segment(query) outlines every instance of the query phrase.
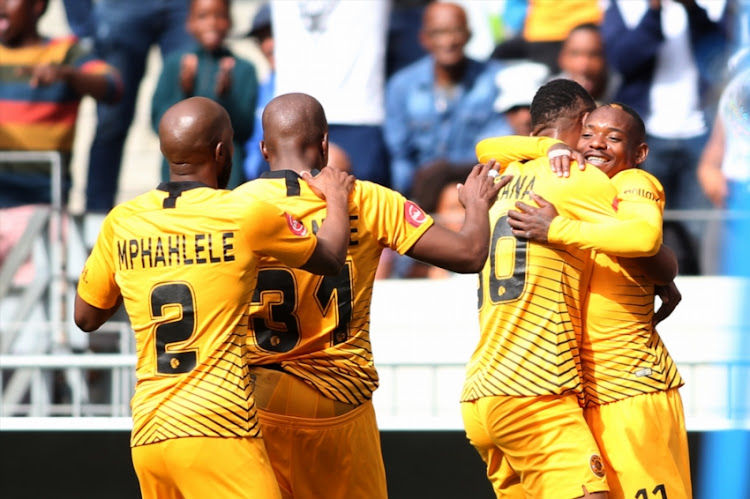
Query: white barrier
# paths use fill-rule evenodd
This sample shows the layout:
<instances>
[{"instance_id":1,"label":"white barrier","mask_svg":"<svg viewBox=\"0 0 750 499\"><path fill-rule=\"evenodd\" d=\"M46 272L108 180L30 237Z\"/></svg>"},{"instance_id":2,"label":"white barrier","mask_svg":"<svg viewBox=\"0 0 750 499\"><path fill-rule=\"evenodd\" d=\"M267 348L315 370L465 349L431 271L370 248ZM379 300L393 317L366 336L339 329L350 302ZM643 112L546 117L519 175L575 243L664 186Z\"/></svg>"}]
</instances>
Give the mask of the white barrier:
<instances>
[{"instance_id":1,"label":"white barrier","mask_svg":"<svg viewBox=\"0 0 750 499\"><path fill-rule=\"evenodd\" d=\"M479 335L476 314L476 281L474 276L456 276L446 280L389 280L376 282L371 313L371 331L374 355L381 378L381 385L374 397L380 427L385 430L462 430L458 400L463 380L465 363L469 358ZM748 306L748 282L726 277L681 277L676 281L683 295L682 303L659 329L687 384L681 391L685 406L688 429L694 431L740 428L750 429L750 352L739 349L736 341L743 334L750 339L750 330L740 324L740 312ZM0 407L0 430L80 430L129 429L127 406L132 388L133 355L86 354L82 355L0 355L0 373L9 369L25 369L37 373L50 369L72 369L82 372L88 369L110 370L116 377L111 402L103 405L88 404L84 399L74 400L62 407L42 406L51 417L40 417L39 410L33 415L32 405L21 407Z\"/></svg>"}]
</instances>

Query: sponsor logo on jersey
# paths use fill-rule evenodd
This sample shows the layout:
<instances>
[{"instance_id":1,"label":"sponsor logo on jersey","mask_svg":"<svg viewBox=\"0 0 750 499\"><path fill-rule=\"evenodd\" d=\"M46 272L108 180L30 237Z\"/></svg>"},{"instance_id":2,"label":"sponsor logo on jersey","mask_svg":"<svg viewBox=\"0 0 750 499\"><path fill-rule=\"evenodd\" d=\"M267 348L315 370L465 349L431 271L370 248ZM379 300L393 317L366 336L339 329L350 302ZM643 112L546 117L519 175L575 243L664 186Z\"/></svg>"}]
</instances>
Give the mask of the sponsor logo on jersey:
<instances>
[{"instance_id":1,"label":"sponsor logo on jersey","mask_svg":"<svg viewBox=\"0 0 750 499\"><path fill-rule=\"evenodd\" d=\"M293 234L299 236L303 236L307 235L307 230L305 226L300 222L287 213L285 213L288 225Z\"/></svg>"},{"instance_id":2,"label":"sponsor logo on jersey","mask_svg":"<svg viewBox=\"0 0 750 499\"><path fill-rule=\"evenodd\" d=\"M602 459L599 455L595 454L590 457L590 465L591 469L596 476L601 478L605 476L605 469L604 464Z\"/></svg>"},{"instance_id":3,"label":"sponsor logo on jersey","mask_svg":"<svg viewBox=\"0 0 750 499\"><path fill-rule=\"evenodd\" d=\"M405 204L404 212L407 222L414 227L418 227L422 225L426 220L426 215L422 209L418 205L408 200Z\"/></svg>"}]
</instances>

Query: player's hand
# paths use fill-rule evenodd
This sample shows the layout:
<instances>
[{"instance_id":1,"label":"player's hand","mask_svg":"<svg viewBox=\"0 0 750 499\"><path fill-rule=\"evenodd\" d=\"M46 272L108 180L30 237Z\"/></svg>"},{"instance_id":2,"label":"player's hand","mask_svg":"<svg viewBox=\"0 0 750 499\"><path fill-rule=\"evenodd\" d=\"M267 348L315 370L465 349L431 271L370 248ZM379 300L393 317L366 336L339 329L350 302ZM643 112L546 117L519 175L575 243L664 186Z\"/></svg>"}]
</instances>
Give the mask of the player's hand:
<instances>
[{"instance_id":1,"label":"player's hand","mask_svg":"<svg viewBox=\"0 0 750 499\"><path fill-rule=\"evenodd\" d=\"M71 66L52 64L41 64L43 65L19 67L16 71L17 76L30 76L30 86L33 88L47 86L61 80L66 80L72 77L74 70Z\"/></svg>"},{"instance_id":2,"label":"player's hand","mask_svg":"<svg viewBox=\"0 0 750 499\"><path fill-rule=\"evenodd\" d=\"M185 95L192 95L194 91L194 84L198 66L198 60L196 54L185 54L181 57L179 80L181 89Z\"/></svg>"},{"instance_id":3,"label":"player's hand","mask_svg":"<svg viewBox=\"0 0 750 499\"><path fill-rule=\"evenodd\" d=\"M221 58L219 62L219 70L217 74L215 90L217 96L221 97L228 93L232 84L232 71L235 65L235 58L228 56Z\"/></svg>"},{"instance_id":4,"label":"player's hand","mask_svg":"<svg viewBox=\"0 0 750 499\"><path fill-rule=\"evenodd\" d=\"M698 179L704 192L711 202L718 208L725 208L729 190L727 179L719 168L706 168L698 171Z\"/></svg>"},{"instance_id":5,"label":"player's hand","mask_svg":"<svg viewBox=\"0 0 750 499\"><path fill-rule=\"evenodd\" d=\"M547 243L549 229L553 219L559 214L553 205L534 193L530 193L531 198L537 203L538 207L531 206L521 202L516 202L516 207L518 211L512 209L508 213L508 222L511 227L512 234L517 237L540 243Z\"/></svg>"},{"instance_id":6,"label":"player's hand","mask_svg":"<svg viewBox=\"0 0 750 499\"><path fill-rule=\"evenodd\" d=\"M507 175L499 176L496 166L495 160L490 160L488 163L475 165L463 184L458 184L458 193L461 204L466 208L468 204L475 203L482 203L487 210L493 205L501 188L505 186L513 177Z\"/></svg>"},{"instance_id":7,"label":"player's hand","mask_svg":"<svg viewBox=\"0 0 750 499\"><path fill-rule=\"evenodd\" d=\"M355 181L355 177L332 166L327 166L320 171L320 173L313 177L311 173L306 171L302 172L301 177L306 180L313 192L322 199L329 200L338 196L344 199L347 199L354 186Z\"/></svg>"},{"instance_id":8,"label":"player's hand","mask_svg":"<svg viewBox=\"0 0 750 499\"><path fill-rule=\"evenodd\" d=\"M576 161L580 170L585 170L585 160L582 154L563 143L558 143L553 145L548 149L547 153L551 169L556 173L558 177L569 177L569 174L572 161Z\"/></svg>"},{"instance_id":9,"label":"player's hand","mask_svg":"<svg viewBox=\"0 0 750 499\"><path fill-rule=\"evenodd\" d=\"M652 321L653 325L655 326L668 317L674 310L680 302L682 297L680 292L673 281L665 286L655 286L656 295L660 297L662 303L658 310L654 313Z\"/></svg>"}]
</instances>

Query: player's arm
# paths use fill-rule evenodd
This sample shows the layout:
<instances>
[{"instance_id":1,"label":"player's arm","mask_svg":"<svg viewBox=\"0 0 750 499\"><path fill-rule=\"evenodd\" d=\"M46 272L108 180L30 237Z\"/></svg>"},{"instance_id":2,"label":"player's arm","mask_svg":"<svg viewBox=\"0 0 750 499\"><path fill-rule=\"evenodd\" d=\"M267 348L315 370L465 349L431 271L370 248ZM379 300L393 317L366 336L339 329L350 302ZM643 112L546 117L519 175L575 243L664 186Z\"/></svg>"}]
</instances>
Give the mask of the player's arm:
<instances>
[{"instance_id":1,"label":"player's arm","mask_svg":"<svg viewBox=\"0 0 750 499\"><path fill-rule=\"evenodd\" d=\"M490 235L489 216L489 209L494 202L500 189L510 181L511 176L504 176L496 180L487 174L495 163L491 161L485 165L478 164L472 170L463 186L459 185L459 199L465 208L465 219L462 227L458 233L436 223L429 228L406 253L410 257L457 273L471 273L480 271L488 256Z\"/></svg>"},{"instance_id":2,"label":"player's arm","mask_svg":"<svg viewBox=\"0 0 750 499\"><path fill-rule=\"evenodd\" d=\"M122 296L118 296L117 303L112 307L103 309L93 306L86 301L76 292L74 310L74 319L76 324L82 331L87 332L95 331L108 320L112 317L119 308L122 302Z\"/></svg>"},{"instance_id":3,"label":"player's arm","mask_svg":"<svg viewBox=\"0 0 750 499\"><path fill-rule=\"evenodd\" d=\"M609 214L599 209L594 212L590 209L605 200L602 196L608 197L613 185L606 185L596 179L602 172L582 172L568 180L561 181L564 188L569 188L565 198L568 210L575 218L559 216L554 206L536 194L530 194L537 206L532 206L522 202L516 204L517 210L508 211L509 223L515 236L538 242L576 246L585 249L591 249L614 256L625 257L642 257L655 255L661 246L662 232L662 212L657 198L653 199L654 190L649 181L639 182L623 187L623 194L611 198ZM585 177L594 182L578 182Z\"/></svg>"},{"instance_id":4,"label":"player's arm","mask_svg":"<svg viewBox=\"0 0 750 499\"><path fill-rule=\"evenodd\" d=\"M519 161L546 156L549 148L554 145L562 142L557 139L546 137L538 137L511 135L512 136L494 137L482 140L476 144L475 150L477 158L480 163L484 163L494 159L499 165L507 165L514 161Z\"/></svg>"},{"instance_id":5,"label":"player's arm","mask_svg":"<svg viewBox=\"0 0 750 499\"><path fill-rule=\"evenodd\" d=\"M634 258L632 260L650 281L654 284L664 286L672 282L678 273L678 261L674 252L667 246L662 244L655 256Z\"/></svg>"},{"instance_id":6,"label":"player's arm","mask_svg":"<svg viewBox=\"0 0 750 499\"><path fill-rule=\"evenodd\" d=\"M529 160L547 156L549 160L551 169L561 177L568 177L572 161L577 161L579 170L585 169L585 162L582 154L571 148L561 140L548 137L526 136L505 136L486 139L479 142L475 148L478 160L484 163L494 158L500 165L507 165L515 161Z\"/></svg>"},{"instance_id":7,"label":"player's arm","mask_svg":"<svg viewBox=\"0 0 750 499\"><path fill-rule=\"evenodd\" d=\"M113 267L107 255L111 255L111 217L107 217L102 225L97 241L83 268L78 283L74 306L74 320L76 324L82 331L91 332L96 330L114 314L122 303L122 296L119 288L115 281Z\"/></svg>"},{"instance_id":8,"label":"player's arm","mask_svg":"<svg viewBox=\"0 0 750 499\"><path fill-rule=\"evenodd\" d=\"M326 217L317 233L317 243L313 252L305 264L299 268L315 274L335 275L339 273L345 264L350 235L350 230L348 208L348 197L354 185L355 177L332 167L326 167L315 177L306 172L303 177L314 192L320 197L326 201L327 212Z\"/></svg>"}]
</instances>

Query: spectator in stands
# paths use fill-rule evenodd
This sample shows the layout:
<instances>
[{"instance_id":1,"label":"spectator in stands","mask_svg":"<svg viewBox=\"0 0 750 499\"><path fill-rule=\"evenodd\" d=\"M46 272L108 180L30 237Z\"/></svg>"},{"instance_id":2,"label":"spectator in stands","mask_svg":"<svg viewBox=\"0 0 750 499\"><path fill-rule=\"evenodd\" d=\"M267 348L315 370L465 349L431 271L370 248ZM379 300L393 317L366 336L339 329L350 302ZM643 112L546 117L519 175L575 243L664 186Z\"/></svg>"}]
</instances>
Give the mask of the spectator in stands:
<instances>
[{"instance_id":1,"label":"spectator in stands","mask_svg":"<svg viewBox=\"0 0 750 499\"><path fill-rule=\"evenodd\" d=\"M716 207L733 211L736 215L724 220L721 241L721 261L720 270L723 274L738 275L750 275L750 266L747 256L750 251L750 241L747 236L750 232L750 165L750 127L747 111L750 107L750 48L745 48L745 63L736 70L722 93L713 132L702 154L697 173L699 181L705 193Z\"/></svg>"},{"instance_id":2,"label":"spectator in stands","mask_svg":"<svg viewBox=\"0 0 750 499\"><path fill-rule=\"evenodd\" d=\"M0 150L33 151L58 151L62 161L61 200L65 205L71 184L70 161L80 100L87 95L101 102L116 102L122 93L122 82L117 71L103 61L95 58L74 36L49 39L38 32L38 22L48 6L48 0L15 0L0 2ZM47 161L37 163L0 161L0 264L22 236L34 211L34 204L49 204L53 201L51 167ZM33 265L28 260L14 277L17 284L29 283L34 277Z\"/></svg>"},{"instance_id":3,"label":"spectator in stands","mask_svg":"<svg viewBox=\"0 0 750 499\"><path fill-rule=\"evenodd\" d=\"M388 82L386 92L386 118L384 132L391 159L392 184L395 189L408 196L412 188L412 180L416 172L436 161L447 161L459 168L474 165L474 146L479 139L511 133L511 129L504 116L494 111L492 106L498 95L495 78L500 66L497 62L485 63L470 59L465 55L464 48L471 35L463 8L453 3L434 2L428 5L424 13L420 39L429 55L396 73Z\"/></svg>"},{"instance_id":4,"label":"spectator in stands","mask_svg":"<svg viewBox=\"0 0 750 499\"><path fill-rule=\"evenodd\" d=\"M530 135L532 131L530 108L531 102L538 88L546 82L550 71L546 65L530 61L520 61L508 65L497 73L495 81L499 89L499 94L494 103L495 111L504 115L512 128L515 135Z\"/></svg>"},{"instance_id":5,"label":"spectator in stands","mask_svg":"<svg viewBox=\"0 0 750 499\"><path fill-rule=\"evenodd\" d=\"M245 144L245 157L243 165L244 175L247 180L252 180L259 177L261 173L268 170L269 166L261 153L259 144L263 136L262 119L262 113L267 103L273 98L275 89L275 70L274 41L271 20L270 3L264 3L254 15L248 36L256 41L268 65L269 71L265 78L259 85L257 102L255 108L255 119L252 134Z\"/></svg>"},{"instance_id":6,"label":"spectator in stands","mask_svg":"<svg viewBox=\"0 0 750 499\"><path fill-rule=\"evenodd\" d=\"M631 106L645 119L650 154L642 167L657 177L664 187L667 197L667 210L710 209L710 204L696 179L696 171L700 155L708 138L709 126L706 119L707 97L714 72L711 68L712 59L721 60L725 52L726 36L718 20L725 2L702 2L710 12L693 0L611 0L602 25L607 59L622 76L622 83L615 99ZM694 219L683 222L665 222L665 241L678 255L681 274L700 274L700 247L706 224L704 220Z\"/></svg>"},{"instance_id":7,"label":"spectator in stands","mask_svg":"<svg viewBox=\"0 0 750 499\"><path fill-rule=\"evenodd\" d=\"M386 80L398 71L426 55L424 48L419 42L419 31L424 10L428 4L435 0L392 0L387 33L386 68Z\"/></svg>"},{"instance_id":8,"label":"spectator in stands","mask_svg":"<svg viewBox=\"0 0 750 499\"><path fill-rule=\"evenodd\" d=\"M329 121L329 139L343 148L352 159L353 173L359 180L369 180L388 186L390 182L387 155L383 139L385 65L387 36L390 2L379 0L340 1L334 0L271 1L276 71L276 95L299 92L311 95L322 103Z\"/></svg>"},{"instance_id":9,"label":"spectator in stands","mask_svg":"<svg viewBox=\"0 0 750 499\"><path fill-rule=\"evenodd\" d=\"M458 189L457 185L463 182L466 177L466 170L452 168L448 163L438 163L420 172L413 190L413 199L423 210L432 215L435 220L445 227L456 232L460 230L463 224L465 216L465 209L459 200ZM401 257L396 254L396 258L409 258L408 270L403 277L414 278L447 278L455 273L451 271L406 257Z\"/></svg>"},{"instance_id":10,"label":"spectator in stands","mask_svg":"<svg viewBox=\"0 0 750 499\"><path fill-rule=\"evenodd\" d=\"M587 90L597 103L601 104L613 101L621 80L620 75L609 68L606 59L603 39L599 26L592 23L587 23L575 27L568 35L562 45L557 61L561 72L553 77L571 79L577 82Z\"/></svg>"},{"instance_id":11,"label":"spectator in stands","mask_svg":"<svg viewBox=\"0 0 750 499\"><path fill-rule=\"evenodd\" d=\"M124 82L124 92L121 100L115 104L105 104L100 102L97 106L97 122L95 135L90 151L86 190L86 212L106 213L113 207L116 197L124 144L133 119L139 87L144 74L148 53L153 44L159 44L162 58L173 52L190 46L192 40L185 29L189 4L189 0L168 0L141 2L122 0L63 0L67 16L74 33L80 37L93 37L97 55L119 70Z\"/></svg>"},{"instance_id":12,"label":"spectator in stands","mask_svg":"<svg viewBox=\"0 0 750 499\"><path fill-rule=\"evenodd\" d=\"M329 143L328 158L327 165L332 166L341 171L351 173L352 167L351 159L343 148L333 143Z\"/></svg>"},{"instance_id":13,"label":"spectator in stands","mask_svg":"<svg viewBox=\"0 0 750 499\"><path fill-rule=\"evenodd\" d=\"M599 24L602 18L602 2L598 0L565 0L564 7L558 2L550 0L508 0L505 9L509 23L515 24L520 34L501 42L494 50L491 57L495 59L519 58L528 59L545 64L549 67L551 75L559 72L558 57L564 41L573 28L584 23Z\"/></svg>"},{"instance_id":14,"label":"spectator in stands","mask_svg":"<svg viewBox=\"0 0 750 499\"><path fill-rule=\"evenodd\" d=\"M188 30L197 43L190 51L170 54L165 60L163 69L153 96L151 113L153 129L157 132L161 118L166 110L183 99L194 96L206 97L216 101L226 109L230 116L234 133L235 153L233 159L233 168L228 187L233 188L244 182L243 165L245 144L252 133L258 89L256 73L254 65L232 53L224 43L232 24L229 0L191 0L188 18ZM162 180L166 181L169 177L169 167L164 159L162 169Z\"/></svg>"},{"instance_id":15,"label":"spectator in stands","mask_svg":"<svg viewBox=\"0 0 750 499\"><path fill-rule=\"evenodd\" d=\"M63 197L66 198L71 182L69 166L80 99L87 95L103 102L116 102L122 94L122 82L117 71L103 61L97 59L73 36L50 39L38 33L38 22L48 5L48 0L17 0L0 4L0 19L6 20L0 26L0 97L3 110L0 114L0 150L57 151L63 155ZM51 203L51 187L50 164L3 164L0 170L0 208L39 203Z\"/></svg>"}]
</instances>

